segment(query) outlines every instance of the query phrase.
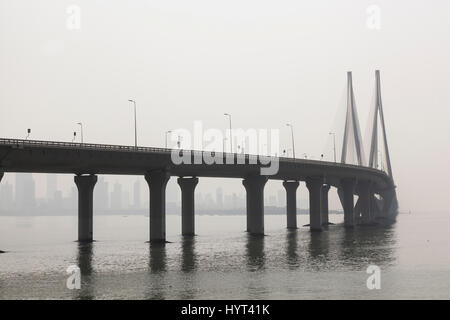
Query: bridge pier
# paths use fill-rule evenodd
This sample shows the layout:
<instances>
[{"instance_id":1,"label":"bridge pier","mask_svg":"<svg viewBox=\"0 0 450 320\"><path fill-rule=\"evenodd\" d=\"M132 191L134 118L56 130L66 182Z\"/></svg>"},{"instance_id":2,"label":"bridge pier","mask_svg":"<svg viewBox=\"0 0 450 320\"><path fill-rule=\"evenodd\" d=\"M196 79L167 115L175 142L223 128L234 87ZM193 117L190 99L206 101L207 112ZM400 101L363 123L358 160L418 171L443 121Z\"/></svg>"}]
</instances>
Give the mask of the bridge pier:
<instances>
[{"instance_id":1,"label":"bridge pier","mask_svg":"<svg viewBox=\"0 0 450 320\"><path fill-rule=\"evenodd\" d=\"M299 185L299 181L285 181L284 180L283 185L286 191L286 195L287 221L287 228L290 229L297 229L297 211L296 192Z\"/></svg>"},{"instance_id":2,"label":"bridge pier","mask_svg":"<svg viewBox=\"0 0 450 320\"><path fill-rule=\"evenodd\" d=\"M243 180L243 184L246 190L247 206L247 230L250 234L255 235L264 235L264 188L267 181L268 180L266 176L261 176L249 176Z\"/></svg>"},{"instance_id":3,"label":"bridge pier","mask_svg":"<svg viewBox=\"0 0 450 320\"><path fill-rule=\"evenodd\" d=\"M341 179L341 185L343 193L342 197L342 201L344 213L344 226L350 228L354 227L355 223L355 213L354 196L356 183L355 179Z\"/></svg>"},{"instance_id":4,"label":"bridge pier","mask_svg":"<svg viewBox=\"0 0 450 320\"><path fill-rule=\"evenodd\" d=\"M370 188L371 190L371 185L370 181L359 181L358 183L359 199L361 214L361 224L363 225L367 225L372 223L371 202L372 194Z\"/></svg>"},{"instance_id":5,"label":"bridge pier","mask_svg":"<svg viewBox=\"0 0 450 320\"><path fill-rule=\"evenodd\" d=\"M322 195L323 177L310 177L306 179L306 185L309 191L310 213L310 231L322 231L322 218L321 214L322 210L321 211L322 201Z\"/></svg>"},{"instance_id":6,"label":"bridge pier","mask_svg":"<svg viewBox=\"0 0 450 320\"><path fill-rule=\"evenodd\" d=\"M321 222L323 226L325 226L329 225L329 214L328 195L329 191L331 187L330 185L326 184L325 183L322 187L321 212Z\"/></svg>"},{"instance_id":7,"label":"bridge pier","mask_svg":"<svg viewBox=\"0 0 450 320\"><path fill-rule=\"evenodd\" d=\"M93 193L95 185L97 181L97 175L78 175L74 177L74 181L77 187L78 191L78 242L93 242Z\"/></svg>"},{"instance_id":8,"label":"bridge pier","mask_svg":"<svg viewBox=\"0 0 450 320\"><path fill-rule=\"evenodd\" d=\"M145 178L148 184L150 191L150 243L164 242L166 241L165 214L166 186L171 176L165 171L161 170L156 170L158 171L153 171L145 175Z\"/></svg>"},{"instance_id":9,"label":"bridge pier","mask_svg":"<svg viewBox=\"0 0 450 320\"><path fill-rule=\"evenodd\" d=\"M198 178L194 177L187 178L181 177L177 179L177 181L181 189L182 197L182 236L195 236L195 200L194 193L196 186L198 183Z\"/></svg>"}]
</instances>

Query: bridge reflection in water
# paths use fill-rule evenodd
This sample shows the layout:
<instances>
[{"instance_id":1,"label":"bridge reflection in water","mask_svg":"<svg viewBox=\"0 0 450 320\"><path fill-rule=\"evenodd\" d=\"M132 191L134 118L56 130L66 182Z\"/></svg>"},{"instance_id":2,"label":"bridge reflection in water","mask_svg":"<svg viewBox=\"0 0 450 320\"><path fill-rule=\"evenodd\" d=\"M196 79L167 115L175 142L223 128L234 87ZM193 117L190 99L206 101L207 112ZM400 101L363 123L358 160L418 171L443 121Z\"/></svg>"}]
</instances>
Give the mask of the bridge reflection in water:
<instances>
[{"instance_id":1,"label":"bridge reflection in water","mask_svg":"<svg viewBox=\"0 0 450 320\"><path fill-rule=\"evenodd\" d=\"M242 251L234 251L233 247L209 250L208 239L187 238L178 243L167 243L148 244L147 268L144 263L138 268L134 264L130 271L124 270L116 274L103 270L104 265L95 263L96 243L78 244L77 259L82 275L82 288L74 297L80 299L100 298L108 290L116 289L121 291L142 290L142 296L147 299L190 299L216 297L228 297L238 288L244 291L249 298L267 298L274 286L273 282L280 281L280 292L291 286L300 290L306 286L312 274L331 274L363 272L370 263L385 268L396 263L396 241L395 224L380 227L373 227L346 229L339 226L332 226L329 231L320 233L309 233L298 230L288 230L264 237L244 234L235 239L238 245L246 244ZM339 281L344 281L346 277L341 277ZM134 283L136 287L128 287Z\"/></svg>"}]
</instances>

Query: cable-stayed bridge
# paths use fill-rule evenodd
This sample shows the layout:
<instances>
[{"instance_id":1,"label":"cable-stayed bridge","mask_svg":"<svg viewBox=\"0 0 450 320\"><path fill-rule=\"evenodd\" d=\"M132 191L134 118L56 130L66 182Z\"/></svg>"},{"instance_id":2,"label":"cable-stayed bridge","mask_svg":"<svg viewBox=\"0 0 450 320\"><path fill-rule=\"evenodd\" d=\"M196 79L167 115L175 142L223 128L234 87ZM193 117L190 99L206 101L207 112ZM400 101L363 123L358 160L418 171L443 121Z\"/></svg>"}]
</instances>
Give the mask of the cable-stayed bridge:
<instances>
[{"instance_id":1,"label":"cable-stayed bridge","mask_svg":"<svg viewBox=\"0 0 450 320\"><path fill-rule=\"evenodd\" d=\"M309 191L310 231L322 231L328 224L328 194L331 187L337 188L344 212L344 227L353 227L360 224L374 224L381 219L395 219L398 207L388 148L381 96L380 73L376 71L376 91L370 130L370 147L367 161L362 141L352 82L352 74L348 73L346 117L340 162L335 162L277 157L262 157L258 155L145 147L12 139L0 138L0 182L6 172L56 173L73 174L78 190L78 241L93 241L93 193L98 175L105 174L128 175L144 175L149 186L150 208L150 242L165 242L165 191L168 180L176 176L182 192L182 235L195 235L195 189L200 177L221 177L242 179L247 195L247 230L250 234L259 235L264 234L264 186L268 180L281 180L286 191L287 228L297 229L297 215L296 192L300 182L304 181ZM274 163L278 164L277 171L270 175L262 174L263 170ZM190 160L182 163L174 163L174 154ZM356 154L357 164L349 164L348 158L351 153ZM195 159L215 159L212 163L199 162ZM380 151L383 156L379 162Z\"/></svg>"}]
</instances>

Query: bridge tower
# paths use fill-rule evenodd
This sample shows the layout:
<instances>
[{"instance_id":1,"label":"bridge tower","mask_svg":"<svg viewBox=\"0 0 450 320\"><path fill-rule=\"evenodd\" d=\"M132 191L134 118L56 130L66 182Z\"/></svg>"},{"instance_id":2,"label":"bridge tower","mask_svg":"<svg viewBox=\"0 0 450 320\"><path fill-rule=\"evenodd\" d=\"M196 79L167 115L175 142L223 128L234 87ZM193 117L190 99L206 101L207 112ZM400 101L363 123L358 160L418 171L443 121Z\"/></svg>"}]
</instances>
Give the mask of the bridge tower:
<instances>
[{"instance_id":1,"label":"bridge tower","mask_svg":"<svg viewBox=\"0 0 450 320\"><path fill-rule=\"evenodd\" d=\"M375 70L375 98L370 115L369 124L370 150L368 162L368 166L376 169L381 165L381 166L381 170L385 171L392 180L393 176L387 139L381 94L380 70ZM380 196L384 199L381 201L375 197L372 198L373 206L373 210L385 217L396 215L398 207L398 204L395 189L390 190L385 190L380 193ZM382 140L381 141L382 147L380 148L378 127L378 123L380 123ZM377 163L381 151L381 164Z\"/></svg>"},{"instance_id":2,"label":"bridge tower","mask_svg":"<svg viewBox=\"0 0 450 320\"><path fill-rule=\"evenodd\" d=\"M342 163L347 163L348 159L352 152L356 152L357 164L360 165L365 165L365 160L362 140L360 127L355 102L352 80L352 72L347 72L347 106L346 117L343 141L341 160Z\"/></svg>"},{"instance_id":3,"label":"bridge tower","mask_svg":"<svg viewBox=\"0 0 450 320\"><path fill-rule=\"evenodd\" d=\"M352 72L347 72L347 107L341 159L341 163L349 163L352 152L355 152L357 165L364 166L368 166L377 169L379 166L378 159L380 151L378 138L378 125L380 122L382 137L381 144L383 145L381 152L384 157L381 164L381 169L385 171L392 180L393 178L390 157L387 141L381 94L380 75L380 71L376 70L375 74L376 78L375 85L375 101L370 114L369 125L370 150L368 162L366 162L362 139L356 107L352 81ZM345 218L345 225L351 227L356 222L360 222L364 224L369 224L373 223L375 219L380 217L389 218L395 217L398 205L396 196L395 189L377 191L378 195L377 197L371 188L371 182L363 180L351 182L347 181L341 181L341 186L338 190L339 197L344 208ZM352 204L352 197L355 192L359 197L354 208Z\"/></svg>"},{"instance_id":4,"label":"bridge tower","mask_svg":"<svg viewBox=\"0 0 450 320\"><path fill-rule=\"evenodd\" d=\"M376 70L375 74L376 78L375 87L375 102L371 113L373 113L373 117L370 124L370 132L371 141L370 145L369 164L368 162L369 167L376 168L378 167L378 118L380 119L383 141L382 139L383 145L382 151L385 157L385 162L387 174L392 178L393 178L391 165L389 151L387 141L386 133L383 110L381 96L380 71Z\"/></svg>"}]
</instances>

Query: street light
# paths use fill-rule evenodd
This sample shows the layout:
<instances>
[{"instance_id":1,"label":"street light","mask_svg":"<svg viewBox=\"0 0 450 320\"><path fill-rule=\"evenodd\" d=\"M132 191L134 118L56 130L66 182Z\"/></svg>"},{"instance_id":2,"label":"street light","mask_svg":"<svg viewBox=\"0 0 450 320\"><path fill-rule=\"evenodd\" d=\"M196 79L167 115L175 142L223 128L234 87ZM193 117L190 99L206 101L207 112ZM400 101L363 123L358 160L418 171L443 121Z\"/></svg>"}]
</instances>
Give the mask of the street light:
<instances>
[{"instance_id":1,"label":"street light","mask_svg":"<svg viewBox=\"0 0 450 320\"><path fill-rule=\"evenodd\" d=\"M225 136L223 139L223 153L225 153L225 147L227 138Z\"/></svg>"},{"instance_id":2,"label":"street light","mask_svg":"<svg viewBox=\"0 0 450 320\"><path fill-rule=\"evenodd\" d=\"M135 146L137 149L137 125L136 108L136 104L135 100L131 99L128 100L128 101L133 103L134 105L134 119L135 135Z\"/></svg>"},{"instance_id":3,"label":"street light","mask_svg":"<svg viewBox=\"0 0 450 320\"><path fill-rule=\"evenodd\" d=\"M166 150L168 147L168 141L167 137L169 136L167 135L173 131L169 130L165 132L165 146Z\"/></svg>"},{"instance_id":4,"label":"street light","mask_svg":"<svg viewBox=\"0 0 450 320\"><path fill-rule=\"evenodd\" d=\"M81 136L81 141L82 145L84 142L83 129L83 125L80 121L79 123L76 123L80 126Z\"/></svg>"},{"instance_id":5,"label":"street light","mask_svg":"<svg viewBox=\"0 0 450 320\"><path fill-rule=\"evenodd\" d=\"M230 149L231 153L233 153L232 138L232 129L231 114L225 113L223 114L228 117L229 117L229 125L230 131L229 135L230 145Z\"/></svg>"},{"instance_id":6,"label":"street light","mask_svg":"<svg viewBox=\"0 0 450 320\"><path fill-rule=\"evenodd\" d=\"M290 127L291 130L292 144L293 157L295 160L295 147L294 138L293 127L292 125L288 123L288 124L285 125L289 127Z\"/></svg>"},{"instance_id":7,"label":"street light","mask_svg":"<svg viewBox=\"0 0 450 320\"><path fill-rule=\"evenodd\" d=\"M336 164L336 147L335 138L336 134L334 132L330 132L329 135L333 135L333 143L334 157L334 161Z\"/></svg>"}]
</instances>

